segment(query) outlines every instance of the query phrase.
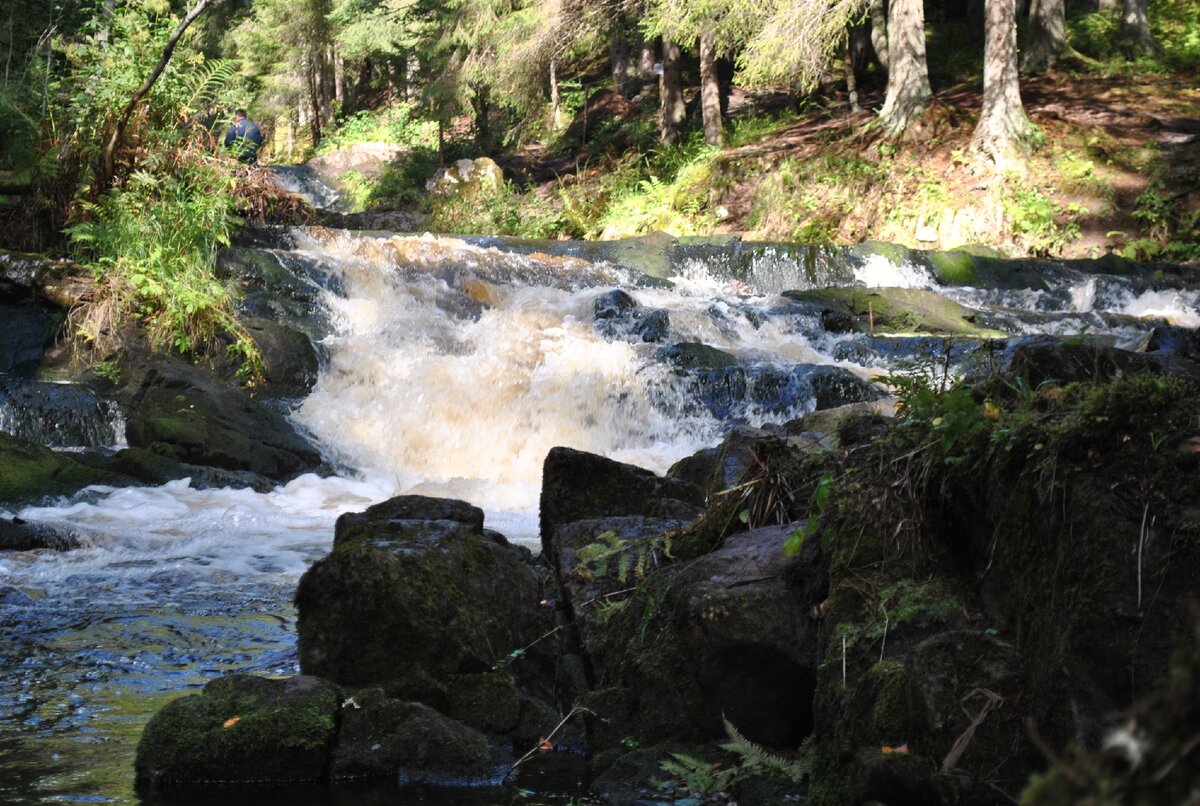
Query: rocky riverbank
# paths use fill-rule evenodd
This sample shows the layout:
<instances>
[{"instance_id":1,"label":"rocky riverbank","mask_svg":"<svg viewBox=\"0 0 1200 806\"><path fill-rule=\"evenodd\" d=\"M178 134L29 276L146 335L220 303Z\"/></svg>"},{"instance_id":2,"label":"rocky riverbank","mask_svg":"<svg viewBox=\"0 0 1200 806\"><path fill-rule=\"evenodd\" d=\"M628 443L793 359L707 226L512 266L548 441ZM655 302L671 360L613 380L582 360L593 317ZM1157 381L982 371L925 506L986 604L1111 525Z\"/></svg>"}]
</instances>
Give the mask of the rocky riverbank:
<instances>
[{"instance_id":1,"label":"rocky riverbank","mask_svg":"<svg viewBox=\"0 0 1200 806\"><path fill-rule=\"evenodd\" d=\"M1001 803L1020 798L1031 780L1069 749L1106 749L1105 761L1077 755L1025 794L1030 803L1050 803L1058 790L1150 792L1134 754L1152 753L1173 792L1196 786L1192 711L1166 717L1161 706L1195 683L1171 658L1195 645L1187 617L1200 551L1195 472L1200 456L1194 349L1144 357L1096 346L1035 342L1004 353L1001 370L952 389L914 381L895 419L877 404L858 404L767 432L741 428L722 447L682 463L666 477L581 452L557 448L546 458L542 505L542 555L538 559L482 528L482 513L462 502L404 496L339 521L334 551L308 571L297 590L302 673L290 683L231 678L169 706L148 727L137 758L139 780L158 788L216 780L339 781L367 775L445 785L538 787L553 768L556 786L599 802L777 803L806 797L817 803ZM283 728L307 713L320 723L302 760L282 772L275 765L306 732Z\"/></svg>"}]
</instances>

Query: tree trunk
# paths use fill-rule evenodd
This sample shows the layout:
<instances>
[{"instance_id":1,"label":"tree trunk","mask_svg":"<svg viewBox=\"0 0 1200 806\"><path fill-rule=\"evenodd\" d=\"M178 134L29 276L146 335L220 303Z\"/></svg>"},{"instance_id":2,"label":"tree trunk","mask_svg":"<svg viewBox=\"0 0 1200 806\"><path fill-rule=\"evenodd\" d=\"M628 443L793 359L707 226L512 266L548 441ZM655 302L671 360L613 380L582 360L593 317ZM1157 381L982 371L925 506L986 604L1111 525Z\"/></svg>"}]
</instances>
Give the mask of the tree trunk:
<instances>
[{"instance_id":1,"label":"tree trunk","mask_svg":"<svg viewBox=\"0 0 1200 806\"><path fill-rule=\"evenodd\" d=\"M623 22L620 18L614 26L610 43L611 72L613 81L613 91L617 94L623 96L627 95L630 73L629 47L626 38L626 31Z\"/></svg>"},{"instance_id":2,"label":"tree trunk","mask_svg":"<svg viewBox=\"0 0 1200 806\"><path fill-rule=\"evenodd\" d=\"M857 85L857 79L855 71L853 48L854 42L852 28L847 26L847 36L844 49L844 68L846 76L846 80L848 104L851 112L855 113L859 111L859 105Z\"/></svg>"},{"instance_id":3,"label":"tree trunk","mask_svg":"<svg viewBox=\"0 0 1200 806\"><path fill-rule=\"evenodd\" d=\"M660 81L660 116L661 138L664 142L673 144L678 142L681 137L686 115L681 82L681 52L678 44L664 38L662 47L663 59L663 70Z\"/></svg>"},{"instance_id":4,"label":"tree trunk","mask_svg":"<svg viewBox=\"0 0 1200 806\"><path fill-rule=\"evenodd\" d=\"M885 71L890 71L890 63L888 47L887 16L887 10L885 0L871 0L869 11L871 26L870 37L877 59Z\"/></svg>"},{"instance_id":5,"label":"tree trunk","mask_svg":"<svg viewBox=\"0 0 1200 806\"><path fill-rule=\"evenodd\" d=\"M476 86L473 101L475 113L475 137L477 146L484 154L488 153L491 145L489 110L489 94L487 86Z\"/></svg>"},{"instance_id":6,"label":"tree trunk","mask_svg":"<svg viewBox=\"0 0 1200 806\"><path fill-rule=\"evenodd\" d=\"M1119 37L1122 49L1131 59L1140 56L1151 55L1157 51L1157 45L1150 31L1148 16L1148 0L1125 0Z\"/></svg>"},{"instance_id":7,"label":"tree trunk","mask_svg":"<svg viewBox=\"0 0 1200 806\"><path fill-rule=\"evenodd\" d=\"M340 51L335 49L334 54L334 84L335 98L338 108L344 112L346 106L345 65L344 59Z\"/></svg>"},{"instance_id":8,"label":"tree trunk","mask_svg":"<svg viewBox=\"0 0 1200 806\"><path fill-rule=\"evenodd\" d=\"M1028 151L1028 143L1031 127L1023 107L1019 89L1016 34L1015 0L987 0L984 64L984 89L981 115L971 142L971 148L995 162L998 168L1022 166Z\"/></svg>"},{"instance_id":9,"label":"tree trunk","mask_svg":"<svg viewBox=\"0 0 1200 806\"><path fill-rule=\"evenodd\" d=\"M551 114L552 128L556 130L561 129L563 122L562 118L561 91L557 75L557 62L551 59L549 71Z\"/></svg>"},{"instance_id":10,"label":"tree trunk","mask_svg":"<svg viewBox=\"0 0 1200 806\"><path fill-rule=\"evenodd\" d=\"M705 139L709 145L723 146L724 138L720 91L712 33L707 31L701 35L699 44L701 91L701 106Z\"/></svg>"},{"instance_id":11,"label":"tree trunk","mask_svg":"<svg viewBox=\"0 0 1200 806\"><path fill-rule=\"evenodd\" d=\"M644 84L648 84L654 82L656 78L655 66L656 64L656 48L655 41L651 39L649 40L643 40L640 45L638 68L639 77Z\"/></svg>"},{"instance_id":12,"label":"tree trunk","mask_svg":"<svg viewBox=\"0 0 1200 806\"><path fill-rule=\"evenodd\" d=\"M927 68L923 0L891 0L888 23L888 59L890 65L885 103L880 113L880 120L885 132L892 136L902 135L920 115L932 97Z\"/></svg>"},{"instance_id":13,"label":"tree trunk","mask_svg":"<svg viewBox=\"0 0 1200 806\"><path fill-rule=\"evenodd\" d=\"M115 0L103 0L101 7L101 23L96 35L96 41L101 44L107 45L110 41L112 20L115 13ZM11 14L10 16L10 42L11 40Z\"/></svg>"},{"instance_id":14,"label":"tree trunk","mask_svg":"<svg viewBox=\"0 0 1200 806\"><path fill-rule=\"evenodd\" d=\"M1033 0L1030 7L1028 35L1026 45L1021 54L1021 71L1027 74L1038 74L1046 72L1055 64L1065 49L1066 45L1065 12L1065 0Z\"/></svg>"}]
</instances>

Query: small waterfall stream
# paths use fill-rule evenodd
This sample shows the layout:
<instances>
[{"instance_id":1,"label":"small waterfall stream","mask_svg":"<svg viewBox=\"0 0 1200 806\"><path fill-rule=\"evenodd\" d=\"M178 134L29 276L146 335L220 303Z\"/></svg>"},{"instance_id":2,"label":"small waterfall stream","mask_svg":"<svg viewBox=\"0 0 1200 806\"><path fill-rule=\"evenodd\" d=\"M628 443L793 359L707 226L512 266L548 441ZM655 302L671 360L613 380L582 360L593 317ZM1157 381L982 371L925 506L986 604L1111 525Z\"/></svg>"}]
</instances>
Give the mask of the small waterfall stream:
<instances>
[{"instance_id":1,"label":"small waterfall stream","mask_svg":"<svg viewBox=\"0 0 1200 806\"><path fill-rule=\"evenodd\" d=\"M291 596L300 573L330 547L336 517L402 492L463 498L485 509L489 526L535 549L541 463L550 446L568 445L663 472L676 460L717 442L733 422L783 422L814 408L814 378L833 367L864 384L909 354L884 340L826 332L817 317L778 295L791 288L849 284L933 289L978 310L988 326L1014 333L1101 333L1131 344L1164 320L1192 328L1200 324L1198 292L1176 283L1084 273L1073 267L1046 268L1037 287L943 287L927 269L879 257L837 263L833 251L732 244L678 249L669 260L650 260L646 244L510 244L494 239L407 237L313 229L294 231L287 246L266 251L320 300L311 333L324 359L317 386L292 415L340 472L326 479L307 474L268 493L228 489L196 490L185 479L155 488L92 488L71 500L6 514L69 529L82 544L74 551L0 553L0 764L0 803L76 802L133 803L131 755L142 723L166 699L227 671L291 674L296 666ZM713 404L697 379L669 359L671 344L704 343L734 356L743 368L746 388ZM0 385L0 428L33 435L34 408ZM121 444L117 425L64 444ZM36 438L51 444L62 428L54 424Z\"/></svg>"}]
</instances>

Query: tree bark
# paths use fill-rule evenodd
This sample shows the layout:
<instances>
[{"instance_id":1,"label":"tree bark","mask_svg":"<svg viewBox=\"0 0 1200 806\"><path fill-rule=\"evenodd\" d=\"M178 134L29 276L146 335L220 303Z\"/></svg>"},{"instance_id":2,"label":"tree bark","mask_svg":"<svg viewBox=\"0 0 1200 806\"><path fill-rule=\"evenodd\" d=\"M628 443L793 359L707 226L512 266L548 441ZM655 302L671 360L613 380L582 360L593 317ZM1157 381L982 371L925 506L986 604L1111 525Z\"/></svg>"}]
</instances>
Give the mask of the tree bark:
<instances>
[{"instance_id":1,"label":"tree bark","mask_svg":"<svg viewBox=\"0 0 1200 806\"><path fill-rule=\"evenodd\" d=\"M877 59L885 71L890 71L890 61L888 49L887 10L885 0L871 0L869 8L869 14L871 25L870 34L871 40Z\"/></svg>"},{"instance_id":2,"label":"tree bark","mask_svg":"<svg viewBox=\"0 0 1200 806\"><path fill-rule=\"evenodd\" d=\"M626 39L627 34L623 19L618 19L614 26L610 42L611 75L613 80L613 90L617 95L627 96L630 74L629 44Z\"/></svg>"},{"instance_id":3,"label":"tree bark","mask_svg":"<svg viewBox=\"0 0 1200 806\"><path fill-rule=\"evenodd\" d=\"M890 66L884 106L880 112L880 120L885 132L892 136L902 135L920 115L932 97L927 68L923 0L891 0L888 23L888 58Z\"/></svg>"},{"instance_id":4,"label":"tree bark","mask_svg":"<svg viewBox=\"0 0 1200 806\"><path fill-rule=\"evenodd\" d=\"M334 86L335 98L338 108L344 112L346 107L345 62L341 52L335 48L334 53Z\"/></svg>"},{"instance_id":5,"label":"tree bark","mask_svg":"<svg viewBox=\"0 0 1200 806\"><path fill-rule=\"evenodd\" d=\"M989 158L1000 168L1022 166L1028 151L1031 126L1023 107L1019 89L1016 37L1015 0L987 0L984 64L984 89L981 115L971 141L971 149Z\"/></svg>"},{"instance_id":6,"label":"tree bark","mask_svg":"<svg viewBox=\"0 0 1200 806\"><path fill-rule=\"evenodd\" d=\"M1157 45L1150 31L1148 16L1148 0L1124 0L1124 5L1119 38L1122 49L1130 58L1147 55L1151 55L1157 51Z\"/></svg>"},{"instance_id":7,"label":"tree bark","mask_svg":"<svg viewBox=\"0 0 1200 806\"><path fill-rule=\"evenodd\" d=\"M103 0L101 7L101 24L96 35L96 41L101 44L107 45L110 41L112 20L115 14L115 0ZM10 38L11 36L11 14L10 16Z\"/></svg>"},{"instance_id":8,"label":"tree bark","mask_svg":"<svg viewBox=\"0 0 1200 806\"><path fill-rule=\"evenodd\" d=\"M638 68L639 77L644 84L653 83L656 78L655 70L656 58L656 47L654 39L643 40L640 45Z\"/></svg>"},{"instance_id":9,"label":"tree bark","mask_svg":"<svg viewBox=\"0 0 1200 806\"><path fill-rule=\"evenodd\" d=\"M663 71L660 80L660 117L661 139L667 143L677 143L681 137L686 114L681 82L681 52L678 44L664 38L662 47L663 59Z\"/></svg>"},{"instance_id":10,"label":"tree bark","mask_svg":"<svg viewBox=\"0 0 1200 806\"><path fill-rule=\"evenodd\" d=\"M551 115L552 127L556 130L562 127L562 116L561 92L557 75L557 64L555 60L551 60L549 68Z\"/></svg>"},{"instance_id":11,"label":"tree bark","mask_svg":"<svg viewBox=\"0 0 1200 806\"><path fill-rule=\"evenodd\" d=\"M851 113L859 112L859 103L853 51L854 40L852 27L847 26L847 36L844 49L844 67L846 78L848 103Z\"/></svg>"},{"instance_id":12,"label":"tree bark","mask_svg":"<svg viewBox=\"0 0 1200 806\"><path fill-rule=\"evenodd\" d=\"M1032 0L1029 13L1029 25L1026 45L1021 54L1021 71L1027 74L1038 74L1046 72L1056 63L1066 47L1065 0Z\"/></svg>"},{"instance_id":13,"label":"tree bark","mask_svg":"<svg viewBox=\"0 0 1200 806\"><path fill-rule=\"evenodd\" d=\"M711 145L721 146L724 142L720 89L714 50L713 35L709 30L701 35L699 43L701 89L701 104L705 141Z\"/></svg>"},{"instance_id":14,"label":"tree bark","mask_svg":"<svg viewBox=\"0 0 1200 806\"><path fill-rule=\"evenodd\" d=\"M476 86L474 94L473 103L475 114L475 137L477 147L485 153L489 153L491 141L489 107L490 103L488 88L484 86Z\"/></svg>"},{"instance_id":15,"label":"tree bark","mask_svg":"<svg viewBox=\"0 0 1200 806\"><path fill-rule=\"evenodd\" d=\"M115 171L115 152L134 110L145 95L149 92L168 64L179 40L194 20L200 16L208 5L209 0L200 0L197 4L185 17L170 37L158 62L148 78L134 94L118 119L112 135L102 154L97 180L97 188L106 188L112 181Z\"/></svg>"}]
</instances>

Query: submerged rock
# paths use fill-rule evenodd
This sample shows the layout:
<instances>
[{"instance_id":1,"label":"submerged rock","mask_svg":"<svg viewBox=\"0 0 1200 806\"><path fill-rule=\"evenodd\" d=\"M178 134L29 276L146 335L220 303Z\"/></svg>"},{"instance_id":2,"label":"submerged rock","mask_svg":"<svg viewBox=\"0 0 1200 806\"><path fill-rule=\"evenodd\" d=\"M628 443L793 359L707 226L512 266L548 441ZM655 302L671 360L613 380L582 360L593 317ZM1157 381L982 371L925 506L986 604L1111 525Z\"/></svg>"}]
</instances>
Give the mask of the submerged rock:
<instances>
[{"instance_id":1,"label":"submerged rock","mask_svg":"<svg viewBox=\"0 0 1200 806\"><path fill-rule=\"evenodd\" d=\"M135 767L138 786L151 788L203 784L313 782L322 780L329 765L337 730L337 718L342 695L335 685L311 676L297 676L281 681L236 673L207 683L202 692L173 701L159 711L147 724L137 748Z\"/></svg>"}]
</instances>

